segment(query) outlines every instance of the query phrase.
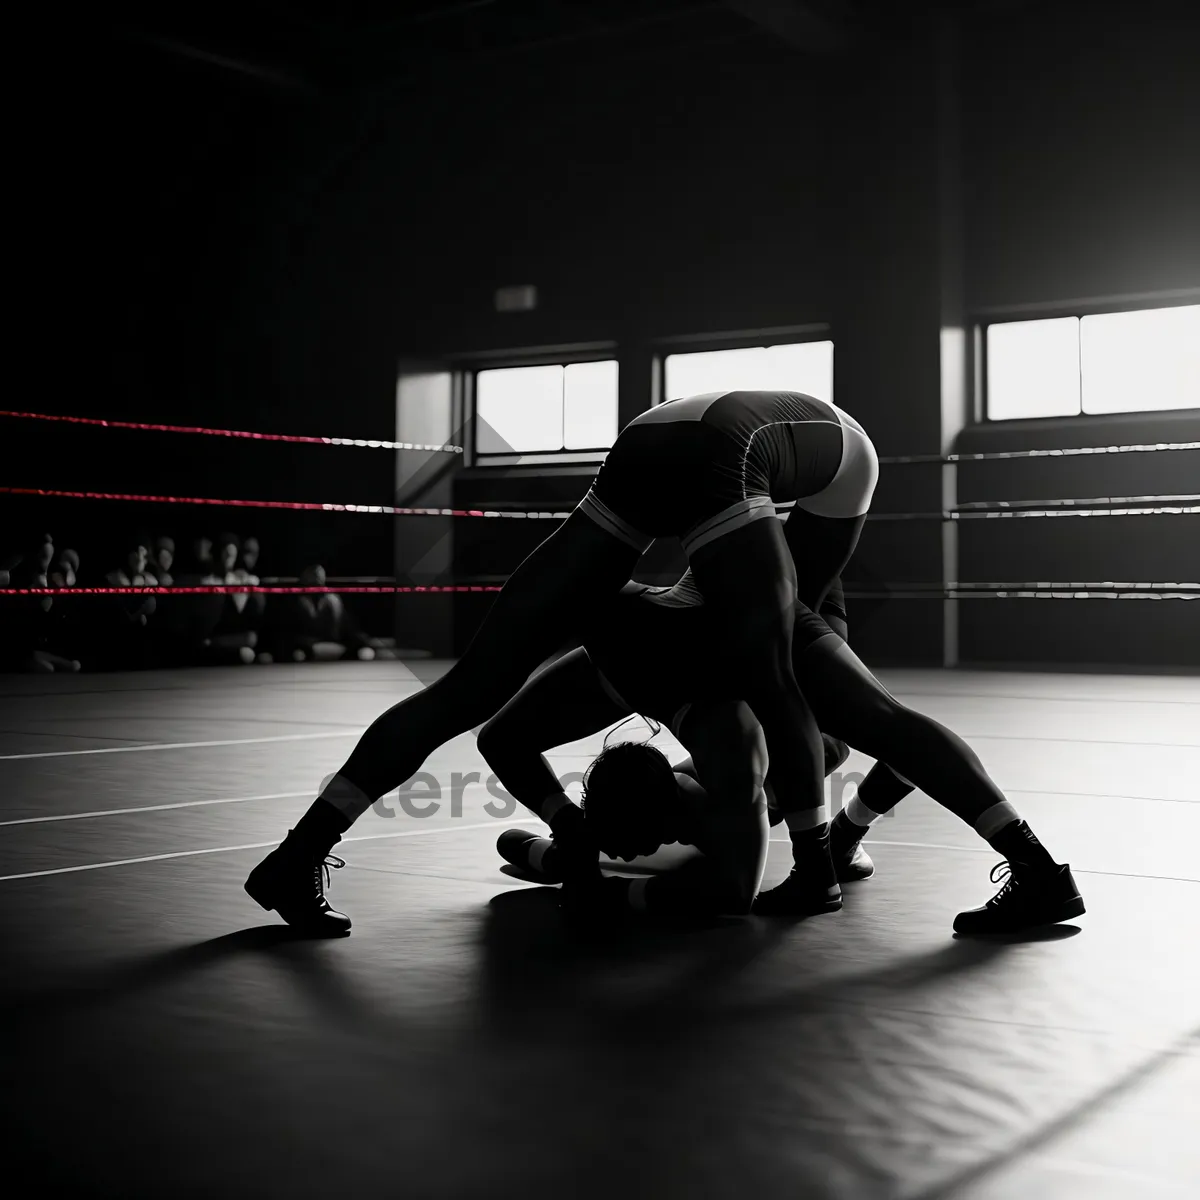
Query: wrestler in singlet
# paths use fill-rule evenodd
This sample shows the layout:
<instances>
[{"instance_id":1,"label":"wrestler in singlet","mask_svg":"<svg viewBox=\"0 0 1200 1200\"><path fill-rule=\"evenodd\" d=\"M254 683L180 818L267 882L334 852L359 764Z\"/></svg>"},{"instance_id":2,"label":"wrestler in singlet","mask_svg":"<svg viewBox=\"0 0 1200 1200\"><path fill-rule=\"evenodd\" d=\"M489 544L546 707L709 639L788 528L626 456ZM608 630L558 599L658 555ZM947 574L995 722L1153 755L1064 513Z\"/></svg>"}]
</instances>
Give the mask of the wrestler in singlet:
<instances>
[{"instance_id":1,"label":"wrestler in singlet","mask_svg":"<svg viewBox=\"0 0 1200 1200\"><path fill-rule=\"evenodd\" d=\"M689 557L703 546L754 521L775 516L775 504L790 503L813 516L840 519L861 517L868 511L878 476L878 462L873 445L860 424L833 404L798 392L727 391L668 401L636 417L621 433L579 510L637 550L644 551L655 538L678 536Z\"/></svg>"}]
</instances>

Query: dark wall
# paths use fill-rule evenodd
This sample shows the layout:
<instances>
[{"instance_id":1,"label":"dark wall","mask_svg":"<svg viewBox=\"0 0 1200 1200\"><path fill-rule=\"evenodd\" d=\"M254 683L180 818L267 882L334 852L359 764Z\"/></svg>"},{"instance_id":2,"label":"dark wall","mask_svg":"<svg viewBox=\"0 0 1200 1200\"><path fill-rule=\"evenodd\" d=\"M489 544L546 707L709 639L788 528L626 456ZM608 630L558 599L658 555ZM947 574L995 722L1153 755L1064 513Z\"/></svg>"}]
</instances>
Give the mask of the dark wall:
<instances>
[{"instance_id":1,"label":"dark wall","mask_svg":"<svg viewBox=\"0 0 1200 1200\"><path fill-rule=\"evenodd\" d=\"M1195 133L1200 120L1200 19L1195 4L1158 0L1133 5L1073 0L1052 5L1035 5L977 26L964 42L965 183L968 219L968 298L972 309L1200 287L1200 160Z\"/></svg>"},{"instance_id":2,"label":"dark wall","mask_svg":"<svg viewBox=\"0 0 1200 1200\"><path fill-rule=\"evenodd\" d=\"M395 419L387 373L348 395L342 384L358 358L343 345L321 346L320 320L286 321L277 301L297 289L310 295L305 310L337 309L296 265L313 230L305 210L323 205L312 184L324 161L316 148L337 142L338 114L309 99L109 34L77 41L59 31L39 64L37 137L30 136L20 189L30 206L29 343L35 367L6 407L122 419L302 434L392 438ZM378 502L390 493L394 465L387 454L143 433L75 430L4 420L0 429L6 485L142 494L298 501ZM33 526L82 551L85 581L115 565L125 531L144 528L185 540L228 529L261 537L263 573L293 575L308 562L322 561L330 572L391 572L390 531L385 520L178 505L4 500L0 542L21 544Z\"/></svg>"},{"instance_id":3,"label":"dark wall","mask_svg":"<svg viewBox=\"0 0 1200 1200\"><path fill-rule=\"evenodd\" d=\"M1200 160L1195 133L1200 124L1200 22L1194 5L1153 2L1136 6L1071 2L989 23L965 42L964 102L968 304L982 318L997 308L1200 288ZM1169 666L1200 663L1200 611L1182 601L972 601L962 604L961 655L965 662L1102 662ZM1121 518L977 521L960 525L963 580L1027 581L1182 581L1196 578L1197 517L1164 515ZM1004 461L962 468L960 487L963 501L1192 494L1200 480L1200 451L1155 454ZM1200 440L1200 407L1191 412L1002 423L969 431L959 445L966 452Z\"/></svg>"}]
</instances>

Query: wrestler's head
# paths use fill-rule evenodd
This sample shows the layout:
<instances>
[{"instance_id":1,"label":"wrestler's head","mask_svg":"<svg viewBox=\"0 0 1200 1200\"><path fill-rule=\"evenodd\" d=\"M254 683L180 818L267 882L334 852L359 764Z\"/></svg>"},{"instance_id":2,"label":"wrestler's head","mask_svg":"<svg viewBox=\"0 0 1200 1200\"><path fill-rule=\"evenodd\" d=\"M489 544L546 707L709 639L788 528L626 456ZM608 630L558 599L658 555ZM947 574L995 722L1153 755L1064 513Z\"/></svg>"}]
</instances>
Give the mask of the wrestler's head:
<instances>
[{"instance_id":1,"label":"wrestler's head","mask_svg":"<svg viewBox=\"0 0 1200 1200\"><path fill-rule=\"evenodd\" d=\"M678 788L671 765L661 751L647 744L627 742L606 747L589 766L584 778L584 809L589 829L598 848L610 857L628 860L653 853L663 845L677 841L679 824Z\"/></svg>"},{"instance_id":2,"label":"wrestler's head","mask_svg":"<svg viewBox=\"0 0 1200 1200\"><path fill-rule=\"evenodd\" d=\"M247 536L242 543L242 564L247 572L253 573L257 566L260 554L260 545L257 537Z\"/></svg>"}]
</instances>

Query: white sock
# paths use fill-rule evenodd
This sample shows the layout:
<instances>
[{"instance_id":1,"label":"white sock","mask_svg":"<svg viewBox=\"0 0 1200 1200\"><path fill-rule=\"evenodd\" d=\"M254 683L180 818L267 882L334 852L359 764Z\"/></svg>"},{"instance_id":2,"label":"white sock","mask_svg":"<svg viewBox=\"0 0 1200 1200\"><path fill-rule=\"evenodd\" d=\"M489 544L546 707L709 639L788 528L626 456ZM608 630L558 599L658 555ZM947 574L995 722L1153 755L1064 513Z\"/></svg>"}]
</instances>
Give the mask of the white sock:
<instances>
[{"instance_id":1,"label":"white sock","mask_svg":"<svg viewBox=\"0 0 1200 1200\"><path fill-rule=\"evenodd\" d=\"M319 797L336 809L352 824L368 810L374 801L358 787L340 775L333 775Z\"/></svg>"},{"instance_id":2,"label":"white sock","mask_svg":"<svg viewBox=\"0 0 1200 1200\"><path fill-rule=\"evenodd\" d=\"M1011 803L1005 801L996 804L985 810L975 821L974 828L984 840L989 841L1006 826L1020 819L1019 814Z\"/></svg>"},{"instance_id":3,"label":"white sock","mask_svg":"<svg viewBox=\"0 0 1200 1200\"><path fill-rule=\"evenodd\" d=\"M844 811L848 820L857 827L868 828L883 815L876 812L868 807L856 794L845 807Z\"/></svg>"}]
</instances>

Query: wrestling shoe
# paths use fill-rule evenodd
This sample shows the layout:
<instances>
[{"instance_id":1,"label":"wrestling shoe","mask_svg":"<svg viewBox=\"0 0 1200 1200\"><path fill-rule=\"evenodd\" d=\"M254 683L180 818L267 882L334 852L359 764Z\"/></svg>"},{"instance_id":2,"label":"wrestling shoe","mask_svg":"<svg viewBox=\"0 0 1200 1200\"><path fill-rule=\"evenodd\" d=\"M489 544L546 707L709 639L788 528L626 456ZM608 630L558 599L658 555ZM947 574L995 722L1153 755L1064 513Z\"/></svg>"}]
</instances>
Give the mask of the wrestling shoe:
<instances>
[{"instance_id":1,"label":"wrestling shoe","mask_svg":"<svg viewBox=\"0 0 1200 1200\"><path fill-rule=\"evenodd\" d=\"M553 839L540 836L523 829L507 829L498 837L497 850L510 866L506 873L531 882L549 885L563 883L563 875L558 847Z\"/></svg>"},{"instance_id":2,"label":"wrestling shoe","mask_svg":"<svg viewBox=\"0 0 1200 1200\"><path fill-rule=\"evenodd\" d=\"M1055 865L1047 869L1005 861L993 868L990 877L993 883L1004 883L999 892L982 907L962 912L956 916L953 927L955 933L975 935L988 934L1010 934L1057 923L1084 914L1085 906L1068 865Z\"/></svg>"},{"instance_id":3,"label":"wrestling shoe","mask_svg":"<svg viewBox=\"0 0 1200 1200\"><path fill-rule=\"evenodd\" d=\"M875 872L875 865L860 842L856 842L850 850L841 855L834 854L833 859L838 882L843 883L857 882L870 878Z\"/></svg>"},{"instance_id":4,"label":"wrestling shoe","mask_svg":"<svg viewBox=\"0 0 1200 1200\"><path fill-rule=\"evenodd\" d=\"M794 868L784 882L765 892L760 892L754 902L751 910L754 915L803 917L839 911L842 906L841 888L836 879L831 883L826 878L814 878L813 872Z\"/></svg>"},{"instance_id":5,"label":"wrestling shoe","mask_svg":"<svg viewBox=\"0 0 1200 1200\"><path fill-rule=\"evenodd\" d=\"M775 887L758 895L751 910L754 915L803 917L838 911L842 906L842 893L834 863L829 851L828 835L801 850L794 845L795 864L787 879Z\"/></svg>"},{"instance_id":6,"label":"wrestling shoe","mask_svg":"<svg viewBox=\"0 0 1200 1200\"><path fill-rule=\"evenodd\" d=\"M352 923L349 917L333 909L325 896L330 868L341 869L345 860L303 844L291 830L288 837L252 871L245 884L245 890L264 910L274 910L287 924L316 936L344 936L350 933Z\"/></svg>"}]
</instances>

